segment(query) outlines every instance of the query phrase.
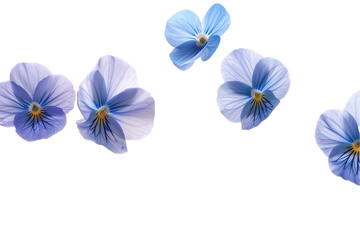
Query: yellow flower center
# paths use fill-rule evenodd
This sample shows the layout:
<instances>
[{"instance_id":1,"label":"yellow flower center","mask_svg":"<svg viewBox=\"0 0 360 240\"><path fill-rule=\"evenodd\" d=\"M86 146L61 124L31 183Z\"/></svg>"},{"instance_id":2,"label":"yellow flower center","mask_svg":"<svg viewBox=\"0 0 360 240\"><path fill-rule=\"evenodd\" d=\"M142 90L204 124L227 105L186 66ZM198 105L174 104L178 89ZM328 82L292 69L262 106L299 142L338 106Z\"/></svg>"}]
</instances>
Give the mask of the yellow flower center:
<instances>
[{"instance_id":1,"label":"yellow flower center","mask_svg":"<svg viewBox=\"0 0 360 240\"><path fill-rule=\"evenodd\" d=\"M254 88L251 92L251 96L252 96L255 102L262 102L262 96L263 96L262 92L255 89Z\"/></svg>"},{"instance_id":2,"label":"yellow flower center","mask_svg":"<svg viewBox=\"0 0 360 240\"><path fill-rule=\"evenodd\" d=\"M42 115L41 111L41 107L38 103L34 102L30 105L29 109L31 116L33 119L36 118L37 118Z\"/></svg>"},{"instance_id":3,"label":"yellow flower center","mask_svg":"<svg viewBox=\"0 0 360 240\"><path fill-rule=\"evenodd\" d=\"M103 106L99 109L98 109L97 113L97 117L101 120L105 120L107 117L109 112L109 108L106 104L105 106Z\"/></svg>"},{"instance_id":4,"label":"yellow flower center","mask_svg":"<svg viewBox=\"0 0 360 240\"><path fill-rule=\"evenodd\" d=\"M355 140L357 141L354 141L352 145L353 149L354 152L359 153L360 151L360 140Z\"/></svg>"},{"instance_id":5,"label":"yellow flower center","mask_svg":"<svg viewBox=\"0 0 360 240\"><path fill-rule=\"evenodd\" d=\"M197 46L201 46L205 45L208 39L208 36L202 33L199 33L196 38L196 40Z\"/></svg>"}]
</instances>

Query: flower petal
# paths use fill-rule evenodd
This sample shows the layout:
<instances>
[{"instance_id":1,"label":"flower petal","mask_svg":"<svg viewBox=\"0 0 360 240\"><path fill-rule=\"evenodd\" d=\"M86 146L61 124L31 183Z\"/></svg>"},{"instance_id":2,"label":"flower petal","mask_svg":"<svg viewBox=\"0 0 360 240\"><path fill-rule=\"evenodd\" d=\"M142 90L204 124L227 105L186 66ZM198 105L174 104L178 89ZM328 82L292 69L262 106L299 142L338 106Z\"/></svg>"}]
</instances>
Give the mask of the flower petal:
<instances>
[{"instance_id":1,"label":"flower petal","mask_svg":"<svg viewBox=\"0 0 360 240\"><path fill-rule=\"evenodd\" d=\"M252 88L244 83L236 81L228 81L223 84L219 87L218 92L217 102L221 112L229 121L234 122L241 122L241 113L243 109L247 102L251 101L251 92Z\"/></svg>"},{"instance_id":2,"label":"flower petal","mask_svg":"<svg viewBox=\"0 0 360 240\"><path fill-rule=\"evenodd\" d=\"M63 76L59 75L50 75L39 82L35 90L34 95L34 101L43 106L55 106L60 108L66 113L73 109L75 100L75 92L72 83L68 79Z\"/></svg>"},{"instance_id":3,"label":"flower petal","mask_svg":"<svg viewBox=\"0 0 360 240\"><path fill-rule=\"evenodd\" d=\"M324 153L328 156L332 152L333 148L340 144L347 143L352 143L359 138L359 132L358 127L355 120L350 113L345 111L333 110L329 110L321 115L316 128L315 137L318 145Z\"/></svg>"},{"instance_id":4,"label":"flower petal","mask_svg":"<svg viewBox=\"0 0 360 240\"><path fill-rule=\"evenodd\" d=\"M177 66L180 70L185 70L181 68L182 66L191 64L197 59L200 57L203 51L202 51L206 45L202 46L197 46L196 41L197 40L190 40L192 41L188 41L177 47L170 53L170 57L176 67ZM184 68L187 69L189 68Z\"/></svg>"},{"instance_id":5,"label":"flower petal","mask_svg":"<svg viewBox=\"0 0 360 240\"><path fill-rule=\"evenodd\" d=\"M351 144L347 143L343 143L338 145L334 147L329 156L329 166L332 172L336 175L343 178L343 179L348 180L360 186L360 171L359 173L360 163L359 152L354 152Z\"/></svg>"},{"instance_id":6,"label":"flower petal","mask_svg":"<svg viewBox=\"0 0 360 240\"><path fill-rule=\"evenodd\" d=\"M126 142L124 134L119 124L111 116L107 116L106 121L99 121L96 115L97 111L92 111L90 114L88 119L81 120L76 123L80 132L85 139L94 141L96 143L104 146L110 150L115 153L122 153L127 152Z\"/></svg>"},{"instance_id":7,"label":"flower petal","mask_svg":"<svg viewBox=\"0 0 360 240\"><path fill-rule=\"evenodd\" d=\"M253 100L249 101L244 107L244 108L241 114L242 129L248 130L257 126L264 120L268 117L278 104L279 104L280 100L275 97L273 93L269 90L262 92L262 102L257 104L255 100Z\"/></svg>"},{"instance_id":8,"label":"flower petal","mask_svg":"<svg viewBox=\"0 0 360 240\"><path fill-rule=\"evenodd\" d=\"M216 35L212 35L208 40L206 44L206 46L201 57L203 61L207 61L213 54L216 50L217 49L221 39L220 40L220 36Z\"/></svg>"},{"instance_id":9,"label":"flower petal","mask_svg":"<svg viewBox=\"0 0 360 240\"><path fill-rule=\"evenodd\" d=\"M116 119L121 126L124 132L126 139L133 140L142 138L148 134L151 130L153 126L155 113L155 103L153 99L148 92L140 88L130 88L117 95L108 102L108 104L110 111L110 115L115 119Z\"/></svg>"},{"instance_id":10,"label":"flower petal","mask_svg":"<svg viewBox=\"0 0 360 240\"><path fill-rule=\"evenodd\" d=\"M357 123L357 125L360 125L360 91L357 92L351 96L346 105L345 110L351 114L353 116Z\"/></svg>"},{"instance_id":11,"label":"flower petal","mask_svg":"<svg viewBox=\"0 0 360 240\"><path fill-rule=\"evenodd\" d=\"M132 88L137 87L137 79L135 70L126 62L118 58L109 55L101 57L97 64L94 68L93 71L99 70L105 81L105 87L106 85L108 99L110 99L127 88Z\"/></svg>"},{"instance_id":12,"label":"flower petal","mask_svg":"<svg viewBox=\"0 0 360 240\"><path fill-rule=\"evenodd\" d=\"M214 4L207 12L204 18L203 17L202 25L203 33L207 34L208 35L217 35L221 36L229 28L231 21L230 16L224 7L220 4Z\"/></svg>"},{"instance_id":13,"label":"flower petal","mask_svg":"<svg viewBox=\"0 0 360 240\"><path fill-rule=\"evenodd\" d=\"M19 113L15 116L14 123L17 133L24 139L28 141L33 141L41 139L45 139L50 137L60 131L65 127L66 122L66 118L65 114L62 109L57 107L51 106L46 106L41 109L42 116L38 118L34 118L30 115L29 111L23 111Z\"/></svg>"},{"instance_id":14,"label":"flower petal","mask_svg":"<svg viewBox=\"0 0 360 240\"><path fill-rule=\"evenodd\" d=\"M15 65L10 74L10 80L14 82L21 87L31 96L32 98L35 91L35 89L38 83L39 82L46 77L50 75L51 75L51 73L47 68L40 64L34 63L20 63L16 65Z\"/></svg>"},{"instance_id":15,"label":"flower petal","mask_svg":"<svg viewBox=\"0 0 360 240\"><path fill-rule=\"evenodd\" d=\"M189 10L183 10L173 15L167 22L165 30L165 36L170 45L174 47L177 47L185 42L190 40L194 40L201 31L201 24L199 19L197 15L193 12Z\"/></svg>"},{"instance_id":16,"label":"flower petal","mask_svg":"<svg viewBox=\"0 0 360 240\"><path fill-rule=\"evenodd\" d=\"M246 49L236 49L226 56L222 63L221 69L223 78L226 81L239 81L247 84L252 86L252 78L255 67L262 57L261 55L253 51Z\"/></svg>"},{"instance_id":17,"label":"flower petal","mask_svg":"<svg viewBox=\"0 0 360 240\"><path fill-rule=\"evenodd\" d=\"M253 88L262 91L271 90L276 98L281 99L285 96L288 91L290 84L290 80L288 72L285 66L279 61L275 59L271 58L264 58L259 61L255 67L252 79Z\"/></svg>"},{"instance_id":18,"label":"flower petal","mask_svg":"<svg viewBox=\"0 0 360 240\"><path fill-rule=\"evenodd\" d=\"M14 121L15 115L23 111L28 109L29 105L24 101L23 100L16 97L13 89L13 85L17 85L20 89L21 87L12 82L9 81L5 82L1 82L0 85L0 125L4 126L9 127L14 125Z\"/></svg>"}]
</instances>

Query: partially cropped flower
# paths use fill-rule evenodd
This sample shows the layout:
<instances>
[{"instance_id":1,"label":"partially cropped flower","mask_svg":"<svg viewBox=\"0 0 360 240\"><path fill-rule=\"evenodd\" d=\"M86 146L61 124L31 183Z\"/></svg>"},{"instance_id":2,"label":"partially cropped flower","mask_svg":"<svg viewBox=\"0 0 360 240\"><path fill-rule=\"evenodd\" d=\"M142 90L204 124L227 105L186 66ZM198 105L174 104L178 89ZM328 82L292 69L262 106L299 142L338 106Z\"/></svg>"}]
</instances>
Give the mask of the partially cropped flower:
<instances>
[{"instance_id":1,"label":"partially cropped flower","mask_svg":"<svg viewBox=\"0 0 360 240\"><path fill-rule=\"evenodd\" d=\"M31 63L18 63L12 70L10 74L10 81L0 83L0 125L8 127L15 126L17 134L27 141L33 141L48 138L63 129L66 123L66 114L74 108L75 94L72 83L63 76L59 75L52 75L50 71L45 67L39 64Z\"/></svg>"},{"instance_id":2,"label":"partially cropped flower","mask_svg":"<svg viewBox=\"0 0 360 240\"><path fill-rule=\"evenodd\" d=\"M316 128L315 136L317 143L320 148L328 157L329 166L331 171L336 175L352 182L360 186L360 136L359 132L360 118L360 92L356 92L349 100L344 110L331 110L327 111L321 115Z\"/></svg>"},{"instance_id":3,"label":"partially cropped flower","mask_svg":"<svg viewBox=\"0 0 360 240\"><path fill-rule=\"evenodd\" d=\"M247 130L257 126L268 117L288 91L290 83L289 75L287 70L281 62L272 58L264 58L257 53L246 49L238 49L230 53L222 62L222 73L225 83L221 85L218 91L218 96L217 101L221 112L229 121L242 123L242 128Z\"/></svg>"},{"instance_id":4,"label":"partially cropped flower","mask_svg":"<svg viewBox=\"0 0 360 240\"><path fill-rule=\"evenodd\" d=\"M200 58L204 61L208 60L216 50L220 42L220 36L229 28L231 21L230 16L224 7L219 4L215 4L208 10L201 24L197 15L193 12L189 10L184 10L177 13L170 18L167 22L165 32L165 36L169 44L175 48L170 54L170 57L176 67L182 70L185 70L191 67L196 59Z\"/></svg>"},{"instance_id":5,"label":"partially cropped flower","mask_svg":"<svg viewBox=\"0 0 360 240\"><path fill-rule=\"evenodd\" d=\"M104 56L99 61L92 71L81 84L78 93L78 105L84 119L77 122L78 128L83 137L96 143L104 146L115 153L123 153L127 151L126 139L131 140L140 139L147 135L153 127L155 110L155 104L153 99L147 91L137 87L137 83L135 70L126 62L112 56Z\"/></svg>"}]
</instances>

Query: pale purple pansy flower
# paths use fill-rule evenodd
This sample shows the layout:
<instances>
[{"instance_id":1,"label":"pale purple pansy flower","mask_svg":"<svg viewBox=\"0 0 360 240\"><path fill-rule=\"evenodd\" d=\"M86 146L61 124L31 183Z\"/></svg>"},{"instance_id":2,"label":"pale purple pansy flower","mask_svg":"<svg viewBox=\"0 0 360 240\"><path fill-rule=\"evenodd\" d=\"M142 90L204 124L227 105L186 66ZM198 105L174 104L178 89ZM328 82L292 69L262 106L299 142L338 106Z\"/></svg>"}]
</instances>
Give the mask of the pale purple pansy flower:
<instances>
[{"instance_id":1,"label":"pale purple pansy flower","mask_svg":"<svg viewBox=\"0 0 360 240\"><path fill-rule=\"evenodd\" d=\"M137 87L137 82L135 70L129 64L122 60L111 56L105 56L100 59L98 63L81 84L78 93L78 105L84 119L77 121L79 131L85 139L94 141L96 143L104 146L115 153L123 153L127 151L126 140L133 140L140 139L147 135L153 127L155 111L155 102L149 93L142 89Z\"/></svg>"},{"instance_id":2,"label":"pale purple pansy flower","mask_svg":"<svg viewBox=\"0 0 360 240\"><path fill-rule=\"evenodd\" d=\"M48 138L63 129L66 123L66 113L73 109L75 100L75 93L72 83L63 76L59 75L52 75L50 71L45 67L39 64L33 63L18 63L12 70L10 74L10 81L0 83L0 125L8 127L15 126L17 134L27 141L33 141Z\"/></svg>"}]
</instances>

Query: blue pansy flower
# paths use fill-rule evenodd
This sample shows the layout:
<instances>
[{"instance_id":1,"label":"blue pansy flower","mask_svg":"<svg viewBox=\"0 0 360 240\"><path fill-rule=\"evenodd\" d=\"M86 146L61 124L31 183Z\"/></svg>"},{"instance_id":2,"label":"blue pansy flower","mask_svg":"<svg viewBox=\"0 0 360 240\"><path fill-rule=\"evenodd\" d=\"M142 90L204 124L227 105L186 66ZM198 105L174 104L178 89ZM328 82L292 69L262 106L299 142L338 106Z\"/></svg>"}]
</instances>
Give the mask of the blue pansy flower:
<instances>
[{"instance_id":1,"label":"blue pansy flower","mask_svg":"<svg viewBox=\"0 0 360 240\"><path fill-rule=\"evenodd\" d=\"M204 61L208 60L216 50L220 42L220 36L229 28L231 21L230 16L224 7L219 4L215 4L208 10L201 24L197 15L193 12L189 10L184 10L177 13L170 18L167 22L165 32L165 36L170 45L174 47L174 50L170 53L170 57L176 67L182 70L185 70L191 67L196 59L200 58Z\"/></svg>"},{"instance_id":2,"label":"blue pansy flower","mask_svg":"<svg viewBox=\"0 0 360 240\"><path fill-rule=\"evenodd\" d=\"M0 125L8 127L15 126L17 134L27 141L33 141L48 138L63 129L66 123L66 113L73 109L75 100L75 93L72 83L63 76L59 75L52 75L50 71L45 67L39 64L31 63L18 63L12 70L10 74L10 81L0 83Z\"/></svg>"},{"instance_id":3,"label":"blue pansy flower","mask_svg":"<svg viewBox=\"0 0 360 240\"><path fill-rule=\"evenodd\" d=\"M137 87L137 82L135 70L128 64L124 61L112 56L105 56L100 59L98 63L91 72L81 84L78 93L78 105L84 119L77 122L78 128L83 137L96 143L104 146L115 153L123 153L127 151L126 139L132 140L137 139L141 139L149 133L153 127L155 111L155 104L153 99L147 91Z\"/></svg>"},{"instance_id":4,"label":"blue pansy flower","mask_svg":"<svg viewBox=\"0 0 360 240\"><path fill-rule=\"evenodd\" d=\"M253 51L245 49L237 49L232 52L223 60L221 69L225 83L221 85L218 91L218 96L217 101L221 112L229 121L242 123L242 129L250 129L257 126L268 117L288 91L290 83L289 75L287 70L281 62L272 58L265 58Z\"/></svg>"},{"instance_id":5,"label":"blue pansy flower","mask_svg":"<svg viewBox=\"0 0 360 240\"><path fill-rule=\"evenodd\" d=\"M317 143L320 148L328 157L329 166L332 172L336 175L352 182L360 186L360 136L359 132L360 116L360 92L356 92L349 100L344 110L331 110L327 111L321 115L316 128L315 136Z\"/></svg>"}]
</instances>

